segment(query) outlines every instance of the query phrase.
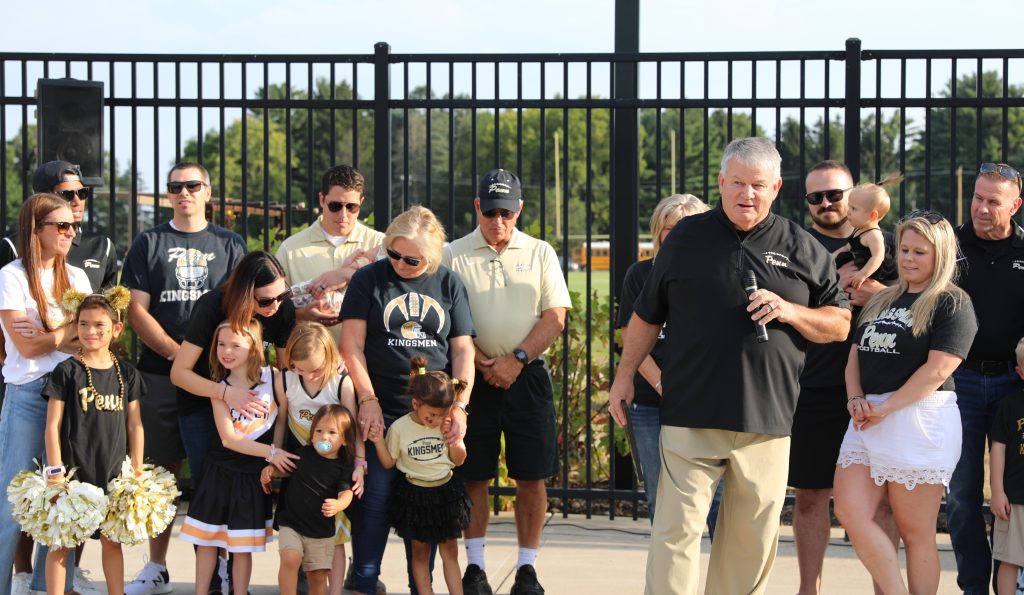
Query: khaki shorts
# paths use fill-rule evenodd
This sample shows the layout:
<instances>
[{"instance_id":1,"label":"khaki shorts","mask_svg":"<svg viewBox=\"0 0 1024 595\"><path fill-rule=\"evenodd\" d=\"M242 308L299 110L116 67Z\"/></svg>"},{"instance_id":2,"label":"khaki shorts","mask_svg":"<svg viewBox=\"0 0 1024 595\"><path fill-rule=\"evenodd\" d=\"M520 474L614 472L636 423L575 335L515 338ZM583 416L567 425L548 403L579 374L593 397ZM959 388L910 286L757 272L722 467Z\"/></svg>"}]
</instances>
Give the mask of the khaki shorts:
<instances>
[{"instance_id":1,"label":"khaki shorts","mask_svg":"<svg viewBox=\"0 0 1024 595\"><path fill-rule=\"evenodd\" d=\"M280 527L278 551L293 550L302 553L302 567L303 571L330 570L332 566L335 545L333 537L321 538L310 538L302 536L289 527Z\"/></svg>"},{"instance_id":2,"label":"khaki shorts","mask_svg":"<svg viewBox=\"0 0 1024 595\"><path fill-rule=\"evenodd\" d=\"M996 517L994 521L993 532L994 542L992 557L997 560L1018 566L1024 566L1024 505L1011 504L1011 508L1009 520L1005 521Z\"/></svg>"}]
</instances>

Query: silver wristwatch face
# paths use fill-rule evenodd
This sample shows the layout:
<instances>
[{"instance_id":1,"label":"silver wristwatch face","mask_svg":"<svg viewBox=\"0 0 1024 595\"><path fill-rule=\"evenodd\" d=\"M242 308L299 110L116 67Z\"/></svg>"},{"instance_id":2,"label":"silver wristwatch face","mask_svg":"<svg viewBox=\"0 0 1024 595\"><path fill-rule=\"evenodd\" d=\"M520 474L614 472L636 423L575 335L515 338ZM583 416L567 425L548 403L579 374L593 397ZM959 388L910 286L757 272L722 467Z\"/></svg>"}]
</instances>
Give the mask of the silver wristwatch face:
<instances>
[{"instance_id":1,"label":"silver wristwatch face","mask_svg":"<svg viewBox=\"0 0 1024 595\"><path fill-rule=\"evenodd\" d=\"M520 362L524 364L528 362L528 356L525 350L519 349L515 349L513 352L514 357Z\"/></svg>"}]
</instances>

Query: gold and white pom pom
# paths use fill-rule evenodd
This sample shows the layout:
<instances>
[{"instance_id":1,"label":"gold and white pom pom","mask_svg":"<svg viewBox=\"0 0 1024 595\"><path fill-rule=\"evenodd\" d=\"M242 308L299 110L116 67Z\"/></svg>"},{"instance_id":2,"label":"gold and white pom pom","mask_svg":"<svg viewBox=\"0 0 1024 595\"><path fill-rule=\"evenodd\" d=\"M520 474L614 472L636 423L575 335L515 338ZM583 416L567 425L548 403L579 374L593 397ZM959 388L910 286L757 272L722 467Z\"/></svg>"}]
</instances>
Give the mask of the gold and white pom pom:
<instances>
[{"instance_id":1,"label":"gold and white pom pom","mask_svg":"<svg viewBox=\"0 0 1024 595\"><path fill-rule=\"evenodd\" d=\"M127 457L122 466L121 474L108 485L109 504L105 518L100 526L102 534L113 541L126 545L135 545L162 533L173 520L177 511L175 500L180 494L173 474L159 466L145 465L136 473Z\"/></svg>"},{"instance_id":2,"label":"gold and white pom pom","mask_svg":"<svg viewBox=\"0 0 1024 595\"><path fill-rule=\"evenodd\" d=\"M8 498L12 504L12 516L34 540L50 547L74 547L84 542L98 529L107 509L107 499L100 487L70 479L73 475L74 469L66 475L69 481L62 483L48 483L40 471L24 471L16 475L8 487Z\"/></svg>"}]
</instances>

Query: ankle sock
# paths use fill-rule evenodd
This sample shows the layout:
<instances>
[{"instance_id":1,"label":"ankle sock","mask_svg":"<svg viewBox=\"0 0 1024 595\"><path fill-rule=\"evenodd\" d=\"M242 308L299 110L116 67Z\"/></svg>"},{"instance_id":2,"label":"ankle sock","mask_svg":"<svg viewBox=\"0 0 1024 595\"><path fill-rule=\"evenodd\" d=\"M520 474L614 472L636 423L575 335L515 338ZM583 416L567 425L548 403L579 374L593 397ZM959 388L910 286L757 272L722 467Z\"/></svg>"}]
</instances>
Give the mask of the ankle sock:
<instances>
[{"instance_id":1,"label":"ankle sock","mask_svg":"<svg viewBox=\"0 0 1024 595\"><path fill-rule=\"evenodd\" d=\"M538 549L524 548L520 547L518 551L517 569L524 565L535 565L535 562L538 555Z\"/></svg>"},{"instance_id":2,"label":"ankle sock","mask_svg":"<svg viewBox=\"0 0 1024 595\"><path fill-rule=\"evenodd\" d=\"M477 538L470 538L464 539L465 547L467 555L467 564L476 564L481 570L485 570L484 552L486 537L479 537Z\"/></svg>"}]
</instances>

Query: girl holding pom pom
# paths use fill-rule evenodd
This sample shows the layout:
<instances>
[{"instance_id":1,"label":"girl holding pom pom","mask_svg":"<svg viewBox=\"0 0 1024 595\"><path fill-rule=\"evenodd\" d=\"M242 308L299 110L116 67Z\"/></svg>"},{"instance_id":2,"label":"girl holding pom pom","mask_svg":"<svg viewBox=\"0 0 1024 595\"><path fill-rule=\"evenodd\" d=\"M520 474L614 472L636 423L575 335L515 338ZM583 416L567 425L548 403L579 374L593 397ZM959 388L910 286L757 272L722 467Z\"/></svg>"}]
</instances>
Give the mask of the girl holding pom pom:
<instances>
[{"instance_id":1,"label":"girl holding pom pom","mask_svg":"<svg viewBox=\"0 0 1024 595\"><path fill-rule=\"evenodd\" d=\"M133 469L141 469L144 439L139 400L145 390L142 378L129 363L114 355L110 348L123 329L122 314L127 308L129 297L128 289L118 286L103 294L86 295L73 291L66 292L64 305L75 312L75 323L81 346L76 356L57 364L41 394L48 399L44 440L48 465L44 470L49 482L64 483L68 471L75 468L75 480L97 486L105 491L110 481L119 475L125 456L129 453ZM122 593L124 589L124 567L121 545L101 534L103 568L108 593ZM45 569L47 594L64 594L67 549L51 548L46 557Z\"/></svg>"},{"instance_id":2,"label":"girl holding pom pom","mask_svg":"<svg viewBox=\"0 0 1024 595\"><path fill-rule=\"evenodd\" d=\"M436 544L442 558L445 580L450 594L459 595L463 593L457 540L469 523L470 503L462 481L453 475L453 467L463 464L467 455L464 442L460 440L453 445L446 443L441 426L448 417L455 398L465 390L467 381L449 377L444 371L428 371L425 356L412 356L408 393L411 398L413 411L398 419L388 429L385 441L380 425L371 429L369 438L374 442L378 458L386 470L396 466L405 474L396 481L389 503L389 521L399 536L412 540L412 572L417 591L422 595L432 594L429 567L431 546Z\"/></svg>"},{"instance_id":3,"label":"girl holding pom pom","mask_svg":"<svg viewBox=\"0 0 1024 595\"><path fill-rule=\"evenodd\" d=\"M236 328L229 322L223 322L215 329L210 360L210 372L223 383L225 395L229 387L251 391L264 406L267 413L251 414L233 409L221 398L212 401L214 420L221 440L212 443L205 457L204 468L181 531L182 538L198 546L196 564L196 595L205 595L217 563L217 547L233 553L233 590L238 595L246 595L252 568L251 552L265 551L267 542L272 539L272 520L270 496L264 493L260 483L260 473L265 461L284 473L294 471L296 456L280 448L286 427L287 402L280 375L264 362L261 324L254 319Z\"/></svg>"}]
</instances>

